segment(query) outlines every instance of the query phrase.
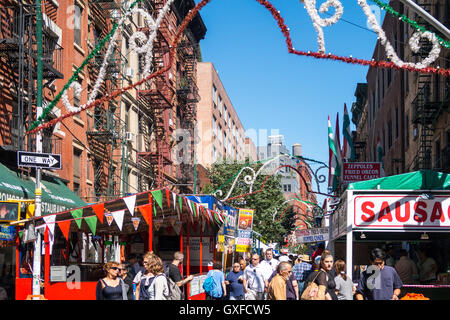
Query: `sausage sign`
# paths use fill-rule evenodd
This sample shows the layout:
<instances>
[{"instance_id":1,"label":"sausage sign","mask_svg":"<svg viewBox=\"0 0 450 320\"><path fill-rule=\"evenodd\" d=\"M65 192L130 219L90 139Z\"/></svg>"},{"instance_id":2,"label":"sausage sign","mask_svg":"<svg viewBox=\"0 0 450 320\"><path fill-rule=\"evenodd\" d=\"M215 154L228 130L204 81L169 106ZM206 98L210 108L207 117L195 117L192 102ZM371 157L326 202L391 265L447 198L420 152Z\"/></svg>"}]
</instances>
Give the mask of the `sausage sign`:
<instances>
[{"instance_id":1,"label":"sausage sign","mask_svg":"<svg viewBox=\"0 0 450 320\"><path fill-rule=\"evenodd\" d=\"M359 228L401 229L450 229L450 198L448 194L437 194L429 199L423 199L420 194L378 194L374 193L370 194L355 194L348 203L349 208L351 212L354 227Z\"/></svg>"}]
</instances>

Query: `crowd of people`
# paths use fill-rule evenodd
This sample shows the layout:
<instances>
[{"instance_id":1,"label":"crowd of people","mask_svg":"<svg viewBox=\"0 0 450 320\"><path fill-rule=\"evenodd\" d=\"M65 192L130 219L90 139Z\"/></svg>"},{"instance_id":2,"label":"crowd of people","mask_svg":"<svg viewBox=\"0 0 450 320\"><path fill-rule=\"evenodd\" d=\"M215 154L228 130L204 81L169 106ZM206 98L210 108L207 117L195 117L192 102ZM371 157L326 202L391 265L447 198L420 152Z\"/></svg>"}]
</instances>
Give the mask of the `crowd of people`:
<instances>
[{"instance_id":1,"label":"crowd of people","mask_svg":"<svg viewBox=\"0 0 450 320\"><path fill-rule=\"evenodd\" d=\"M275 258L272 248L267 249L262 259L256 252L246 259L241 256L233 262L230 270L223 271L222 264L217 260L205 278L211 278L205 291L207 300L308 300L307 295L311 293L307 288L314 285L317 289L317 300L398 300L404 283L413 283L420 278L425 284L434 278L432 276L435 263L425 256L421 257L422 266L418 269L404 250L400 251L400 258L395 261L391 248L387 247L386 251L380 248L373 249L370 253L370 267L361 273L358 283L353 283L350 275L346 275L346 262L340 259L335 261L332 253L320 245L311 258L307 255L301 255L296 258L286 255ZM104 265L105 277L99 280L97 286L97 299L120 300L168 300L173 291L170 287L171 282L182 291L186 284L193 279L193 275L183 278L179 268L184 258L183 253L175 252L173 261L165 267L161 259L151 251L143 257L142 267L135 257L130 257L127 265L114 262L109 262ZM429 272L419 272L428 265ZM425 255L423 251L418 254Z\"/></svg>"}]
</instances>

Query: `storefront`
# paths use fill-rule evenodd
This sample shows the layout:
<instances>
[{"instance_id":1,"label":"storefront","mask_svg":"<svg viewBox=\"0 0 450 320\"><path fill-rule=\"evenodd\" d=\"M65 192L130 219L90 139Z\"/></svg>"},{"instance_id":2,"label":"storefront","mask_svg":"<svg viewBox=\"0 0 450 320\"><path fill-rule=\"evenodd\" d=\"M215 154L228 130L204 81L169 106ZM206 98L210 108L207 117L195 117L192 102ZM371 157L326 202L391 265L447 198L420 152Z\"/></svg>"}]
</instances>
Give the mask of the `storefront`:
<instances>
[{"instance_id":1,"label":"storefront","mask_svg":"<svg viewBox=\"0 0 450 320\"><path fill-rule=\"evenodd\" d=\"M332 231L331 235L335 258L347 261L347 274L352 275L352 279L356 284L361 273L369 263L369 253L374 247L391 248L388 254L392 256L391 263L395 266L395 262L399 259L401 251L406 250L408 257L414 261L418 268L418 276L410 283L405 283L401 293L422 293L431 299L447 299L450 295L450 283L449 279L450 265L450 178L447 174L430 171L420 171L410 173L355 183L350 184L346 192L342 195L340 203L332 217L331 225ZM437 267L434 280L428 281L421 279L422 263L427 256L434 260Z\"/></svg>"},{"instance_id":2,"label":"storefront","mask_svg":"<svg viewBox=\"0 0 450 320\"><path fill-rule=\"evenodd\" d=\"M63 299L72 300L95 300L95 289L98 280L104 276L102 269L104 263L108 261L126 262L131 254L142 257L147 251L153 251L160 256L165 264L172 262L174 252L179 251L184 253L184 263L180 268L184 276L194 275L194 279L186 288L186 294L189 300L204 299L204 294L201 289L202 283L215 258L215 240L217 232L225 218L225 214L210 210L183 196L166 189L160 189L136 194L106 202L80 207L49 215L36 220L36 226L44 231L44 253L42 261L42 275L45 298L51 300ZM31 279L19 278L16 282L17 290L16 299L25 299L31 292ZM19 257L27 256L27 251L21 251L25 244L18 243ZM19 273L25 267L21 260L17 269Z\"/></svg>"},{"instance_id":3,"label":"storefront","mask_svg":"<svg viewBox=\"0 0 450 320\"><path fill-rule=\"evenodd\" d=\"M0 287L4 289L8 299L12 299L16 296L15 283L15 279L19 277L17 261L21 258L16 255L16 246L19 237L22 234L17 226L10 226L8 221L0 221ZM0 201L5 202L13 200L22 202L18 215L18 219L24 219L28 205L35 197L34 191L35 187L35 181L22 179L16 173L0 163ZM76 207L85 205L85 203L62 182L58 179L44 176L42 180L42 213L45 215L54 213ZM26 275L28 280L31 285L31 279L29 275ZM27 244L28 248L33 244ZM23 201L29 199L29 202Z\"/></svg>"}]
</instances>

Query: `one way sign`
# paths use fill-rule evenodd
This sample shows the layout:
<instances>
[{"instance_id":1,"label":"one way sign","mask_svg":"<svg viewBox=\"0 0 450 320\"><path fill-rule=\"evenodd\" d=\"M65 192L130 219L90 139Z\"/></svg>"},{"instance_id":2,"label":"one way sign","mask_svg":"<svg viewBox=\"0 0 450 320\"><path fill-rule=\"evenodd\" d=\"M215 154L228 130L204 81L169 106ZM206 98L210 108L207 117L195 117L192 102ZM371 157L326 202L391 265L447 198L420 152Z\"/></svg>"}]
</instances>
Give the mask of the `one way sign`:
<instances>
[{"instance_id":1,"label":"one way sign","mask_svg":"<svg viewBox=\"0 0 450 320\"><path fill-rule=\"evenodd\" d=\"M24 167L35 167L51 169L61 169L61 155L56 154L36 153L32 152L18 151L17 156L17 165Z\"/></svg>"}]
</instances>

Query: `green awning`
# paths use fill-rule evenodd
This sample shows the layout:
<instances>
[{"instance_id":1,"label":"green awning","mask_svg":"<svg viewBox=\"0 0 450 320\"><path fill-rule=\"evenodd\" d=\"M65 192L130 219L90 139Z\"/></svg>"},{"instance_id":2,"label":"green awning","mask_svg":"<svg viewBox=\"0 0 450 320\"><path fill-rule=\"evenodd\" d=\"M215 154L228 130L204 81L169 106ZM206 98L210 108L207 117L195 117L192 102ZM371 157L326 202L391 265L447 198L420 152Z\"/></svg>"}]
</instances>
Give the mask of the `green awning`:
<instances>
[{"instance_id":1,"label":"green awning","mask_svg":"<svg viewBox=\"0 0 450 320\"><path fill-rule=\"evenodd\" d=\"M64 211L73 208L84 206L87 204L82 200L60 180L56 178L49 178L41 181L42 195L42 215ZM0 195L1 201L5 201L9 199L34 199L35 182L31 180L25 180L20 178L16 173L0 163Z\"/></svg>"},{"instance_id":2,"label":"green awning","mask_svg":"<svg viewBox=\"0 0 450 320\"><path fill-rule=\"evenodd\" d=\"M450 175L445 173L429 170L422 170L419 171L391 176L370 180L352 183L348 187L349 190L427 190L450 190Z\"/></svg>"}]
</instances>

